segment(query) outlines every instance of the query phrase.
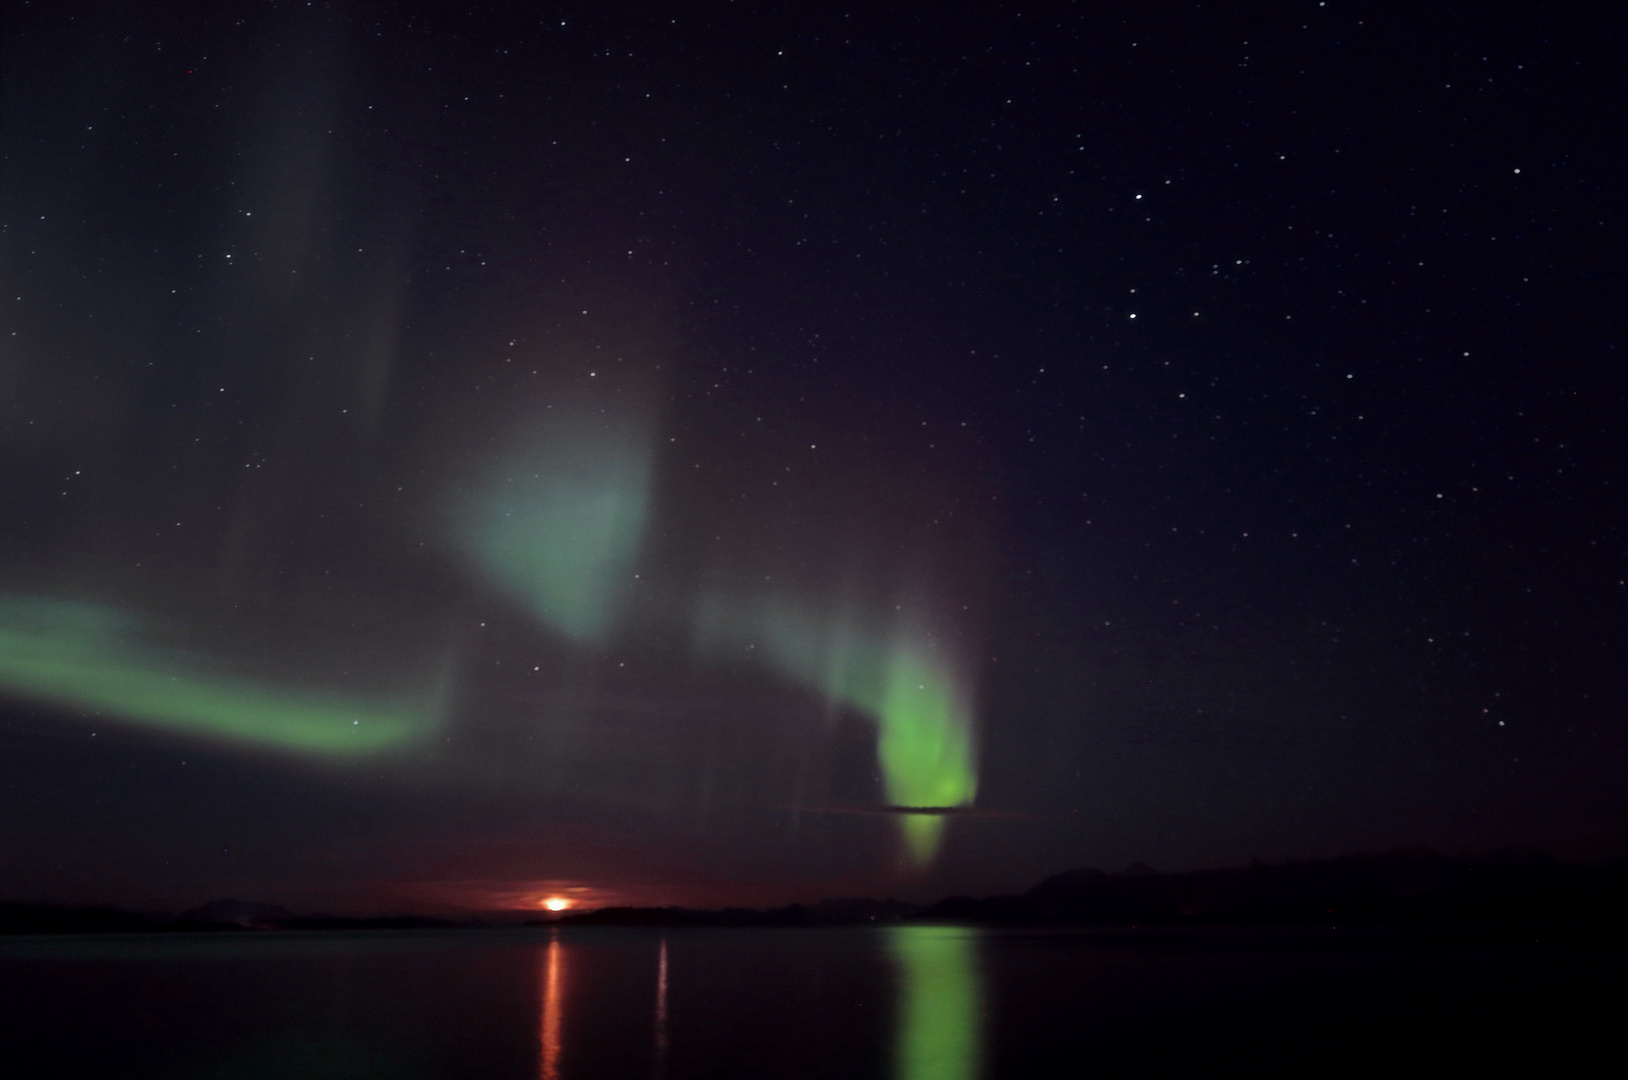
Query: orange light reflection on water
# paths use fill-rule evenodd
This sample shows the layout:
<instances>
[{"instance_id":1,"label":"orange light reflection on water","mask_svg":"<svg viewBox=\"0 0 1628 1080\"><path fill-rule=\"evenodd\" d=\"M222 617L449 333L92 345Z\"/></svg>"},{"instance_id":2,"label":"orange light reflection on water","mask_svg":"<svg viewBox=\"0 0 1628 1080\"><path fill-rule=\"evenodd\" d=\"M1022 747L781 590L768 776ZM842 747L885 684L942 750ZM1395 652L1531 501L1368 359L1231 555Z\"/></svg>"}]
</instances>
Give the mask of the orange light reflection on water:
<instances>
[{"instance_id":1,"label":"orange light reflection on water","mask_svg":"<svg viewBox=\"0 0 1628 1080\"><path fill-rule=\"evenodd\" d=\"M663 936L660 943L656 992L654 1041L654 1080L662 1080L666 1075L666 1063L668 1047L667 1021L668 963L667 938Z\"/></svg>"},{"instance_id":2,"label":"orange light reflection on water","mask_svg":"<svg viewBox=\"0 0 1628 1080\"><path fill-rule=\"evenodd\" d=\"M561 1020L564 980L562 950L556 930L541 956L540 972L541 992L541 1010L539 1020L539 1080L560 1080L561 1038Z\"/></svg>"}]
</instances>

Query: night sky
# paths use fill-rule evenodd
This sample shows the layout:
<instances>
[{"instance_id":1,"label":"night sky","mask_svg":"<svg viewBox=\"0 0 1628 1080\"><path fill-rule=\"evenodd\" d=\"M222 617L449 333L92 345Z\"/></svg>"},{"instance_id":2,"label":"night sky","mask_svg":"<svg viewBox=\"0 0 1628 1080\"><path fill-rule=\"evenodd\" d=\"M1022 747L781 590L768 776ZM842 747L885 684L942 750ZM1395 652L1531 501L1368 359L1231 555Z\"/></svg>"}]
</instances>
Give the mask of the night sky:
<instances>
[{"instance_id":1,"label":"night sky","mask_svg":"<svg viewBox=\"0 0 1628 1080\"><path fill-rule=\"evenodd\" d=\"M333 911L526 907L557 893L584 903L735 903L1014 891L1067 866L1187 868L1425 845L1452 852L1531 846L1579 860L1628 853L1628 560L1624 532L1624 9L1610 4L909 5L268 3L98 6L7 1L0 60L0 894L9 899L177 908L228 895Z\"/></svg>"}]
</instances>

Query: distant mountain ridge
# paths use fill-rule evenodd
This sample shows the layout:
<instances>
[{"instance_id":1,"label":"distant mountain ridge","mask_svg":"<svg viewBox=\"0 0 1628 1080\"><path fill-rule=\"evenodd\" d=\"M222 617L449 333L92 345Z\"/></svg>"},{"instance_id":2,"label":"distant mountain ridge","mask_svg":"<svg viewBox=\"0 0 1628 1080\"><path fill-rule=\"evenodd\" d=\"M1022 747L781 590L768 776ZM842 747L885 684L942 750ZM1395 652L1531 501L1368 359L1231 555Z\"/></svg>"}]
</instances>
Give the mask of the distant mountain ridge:
<instances>
[{"instance_id":1,"label":"distant mountain ridge","mask_svg":"<svg viewBox=\"0 0 1628 1080\"><path fill-rule=\"evenodd\" d=\"M921 906L892 901L833 901L768 909L606 908L554 920L567 925L833 925L908 919L971 922L998 925L1101 925L1158 923L1224 923L1295 924L1327 922L1390 924L1513 920L1613 922L1628 919L1628 858L1601 865L1567 865L1541 852L1513 851L1455 858L1422 848L1375 854L1164 874L1137 863L1118 874L1083 867L1052 875L1023 894L982 898L952 897Z\"/></svg>"},{"instance_id":2,"label":"distant mountain ridge","mask_svg":"<svg viewBox=\"0 0 1628 1080\"><path fill-rule=\"evenodd\" d=\"M828 926L933 920L1017 926L1169 924L1348 925L1422 925L1475 923L1620 923L1628 920L1628 857L1603 864L1564 864L1541 852L1509 850L1480 856L1449 857L1426 848L1325 859L1164 874L1137 863L1118 873L1083 867L1052 875L1022 894L981 898L950 897L931 904L858 898L758 909L741 908L615 907L525 921L529 924L585 926ZM171 917L139 914L108 907L68 907L0 902L0 934L105 933L446 928L490 924L398 914L362 918L296 914L281 906L223 898Z\"/></svg>"},{"instance_id":3,"label":"distant mountain ridge","mask_svg":"<svg viewBox=\"0 0 1628 1080\"><path fill-rule=\"evenodd\" d=\"M182 913L183 920L207 923L228 924L244 928L274 928L291 919L298 918L293 911L280 906L239 900L232 898L222 898Z\"/></svg>"},{"instance_id":4,"label":"distant mountain ridge","mask_svg":"<svg viewBox=\"0 0 1628 1080\"><path fill-rule=\"evenodd\" d=\"M1164 874L1136 865L1117 875L1085 867L1051 876L1020 896L945 899L924 910L924 917L1009 924L1085 924L1211 922L1294 923L1321 922L1400 924L1477 920L1619 921L1628 916L1628 858L1601 865L1564 864L1541 852L1511 850L1457 859L1423 848L1377 854Z\"/></svg>"}]
</instances>

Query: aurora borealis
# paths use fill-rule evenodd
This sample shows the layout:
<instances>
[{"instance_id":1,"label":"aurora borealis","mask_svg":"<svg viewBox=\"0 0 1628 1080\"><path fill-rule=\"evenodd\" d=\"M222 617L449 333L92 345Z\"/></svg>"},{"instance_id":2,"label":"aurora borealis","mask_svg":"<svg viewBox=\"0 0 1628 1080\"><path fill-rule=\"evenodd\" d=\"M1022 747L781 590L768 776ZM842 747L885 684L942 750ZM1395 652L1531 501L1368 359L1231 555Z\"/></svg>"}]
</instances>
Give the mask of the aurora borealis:
<instances>
[{"instance_id":1,"label":"aurora borealis","mask_svg":"<svg viewBox=\"0 0 1628 1080\"><path fill-rule=\"evenodd\" d=\"M191 11L112 5L8 8L0 89L0 815L9 896L176 908L221 895L328 910L499 908L542 887L603 903L758 904L850 896L926 898L1021 889L1067 865L1186 867L1425 845L1455 851L1523 844L1578 858L1620 854L1624 612L1614 206L1621 166L1578 104L1616 77L1614 54L1546 24L1328 5L1154 16L1126 6L958 13L705 5L660 16L623 8L468 9L342 1Z\"/></svg>"},{"instance_id":2,"label":"aurora borealis","mask_svg":"<svg viewBox=\"0 0 1628 1080\"><path fill-rule=\"evenodd\" d=\"M477 571L546 625L582 647L603 646L615 636L618 620L659 624L672 616L672 597L641 599L636 571L651 502L649 436L642 427L610 409L583 402L558 409L550 402L490 468L460 526L461 539ZM920 809L970 806L977 789L971 681L929 634L889 626L889 614L848 603L843 611L820 611L812 599L770 594L761 597L708 594L688 604L696 612L688 629L703 662L745 652L762 657L769 671L823 696L829 709L851 709L875 724L883 794L892 805ZM945 823L940 817L917 813L899 819L910 863L925 868L937 852Z\"/></svg>"},{"instance_id":3,"label":"aurora borealis","mask_svg":"<svg viewBox=\"0 0 1628 1080\"><path fill-rule=\"evenodd\" d=\"M122 721L254 749L282 750L329 757L361 755L427 738L439 724L442 692L431 682L409 695L355 697L263 684L202 671L183 657L142 647L138 630L124 614L83 604L13 598L0 600L0 686L34 700L84 710L87 718Z\"/></svg>"},{"instance_id":4,"label":"aurora borealis","mask_svg":"<svg viewBox=\"0 0 1628 1080\"><path fill-rule=\"evenodd\" d=\"M975 727L970 695L953 661L954 652L930 635L899 621L903 603L861 616L853 598L822 614L812 602L775 597L758 603L709 597L702 607L698 637L706 655L760 655L769 668L820 694L829 710L848 709L869 721L876 728L877 756L883 791L890 809L960 808L971 804L977 790ZM912 863L928 865L938 850L945 819L929 814L905 814L897 819Z\"/></svg>"},{"instance_id":5,"label":"aurora borealis","mask_svg":"<svg viewBox=\"0 0 1628 1080\"><path fill-rule=\"evenodd\" d=\"M584 415L536 418L516 449L495 464L464 525L465 543L479 569L531 610L539 619L570 639L592 643L609 635L630 589L633 562L642 539L649 498L649 455L635 431L617 429L621 422L584 409Z\"/></svg>"}]
</instances>

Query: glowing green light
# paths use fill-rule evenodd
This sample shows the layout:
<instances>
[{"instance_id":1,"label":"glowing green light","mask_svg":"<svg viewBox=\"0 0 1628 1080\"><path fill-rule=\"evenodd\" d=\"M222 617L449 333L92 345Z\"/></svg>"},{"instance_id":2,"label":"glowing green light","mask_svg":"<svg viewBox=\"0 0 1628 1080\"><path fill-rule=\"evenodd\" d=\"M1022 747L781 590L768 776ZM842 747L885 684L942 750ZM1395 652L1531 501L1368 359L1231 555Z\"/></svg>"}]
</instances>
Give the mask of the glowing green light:
<instances>
[{"instance_id":1,"label":"glowing green light","mask_svg":"<svg viewBox=\"0 0 1628 1080\"><path fill-rule=\"evenodd\" d=\"M896 649L889 659L887 681L879 713L880 724L878 752L890 803L915 807L947 807L971 804L976 792L977 782L969 718L949 681L909 648ZM914 861L924 865L935 856L943 830L944 818L909 814L902 819L907 847Z\"/></svg>"},{"instance_id":2,"label":"glowing green light","mask_svg":"<svg viewBox=\"0 0 1628 1080\"><path fill-rule=\"evenodd\" d=\"M605 639L626 597L647 514L650 480L649 456L643 439L628 425L594 419L561 420L531 433L523 449L490 475L464 517L463 543L483 572L545 622L573 639L588 643Z\"/></svg>"},{"instance_id":3,"label":"glowing green light","mask_svg":"<svg viewBox=\"0 0 1628 1080\"><path fill-rule=\"evenodd\" d=\"M900 829L906 853L916 866L927 866L933 861L942 843L946 822L944 817L912 814L900 818Z\"/></svg>"},{"instance_id":4,"label":"glowing green light","mask_svg":"<svg viewBox=\"0 0 1628 1080\"><path fill-rule=\"evenodd\" d=\"M831 699L872 716L878 725L878 757L887 798L892 805L912 807L953 807L970 805L976 796L977 776L972 717L962 689L929 647L906 635L866 633L841 620L818 621L805 610L778 603L756 621L770 662L783 672L823 691ZM935 858L943 839L945 818L923 814L900 815L900 826L907 855L916 866L925 866Z\"/></svg>"},{"instance_id":5,"label":"glowing green light","mask_svg":"<svg viewBox=\"0 0 1628 1080\"><path fill-rule=\"evenodd\" d=\"M976 951L977 931L955 927L929 926L900 926L889 929L889 950L899 974L899 999L895 1053L894 1080L975 1080L981 1074L981 997Z\"/></svg>"},{"instance_id":6,"label":"glowing green light","mask_svg":"<svg viewBox=\"0 0 1628 1080\"><path fill-rule=\"evenodd\" d=\"M85 710L171 732L208 737L254 746L330 756L368 753L405 743L434 731L440 714L439 694L427 694L419 702L279 688L236 677L210 673L174 654L141 646L135 620L117 610L56 600L0 598L0 686L20 697Z\"/></svg>"}]
</instances>

